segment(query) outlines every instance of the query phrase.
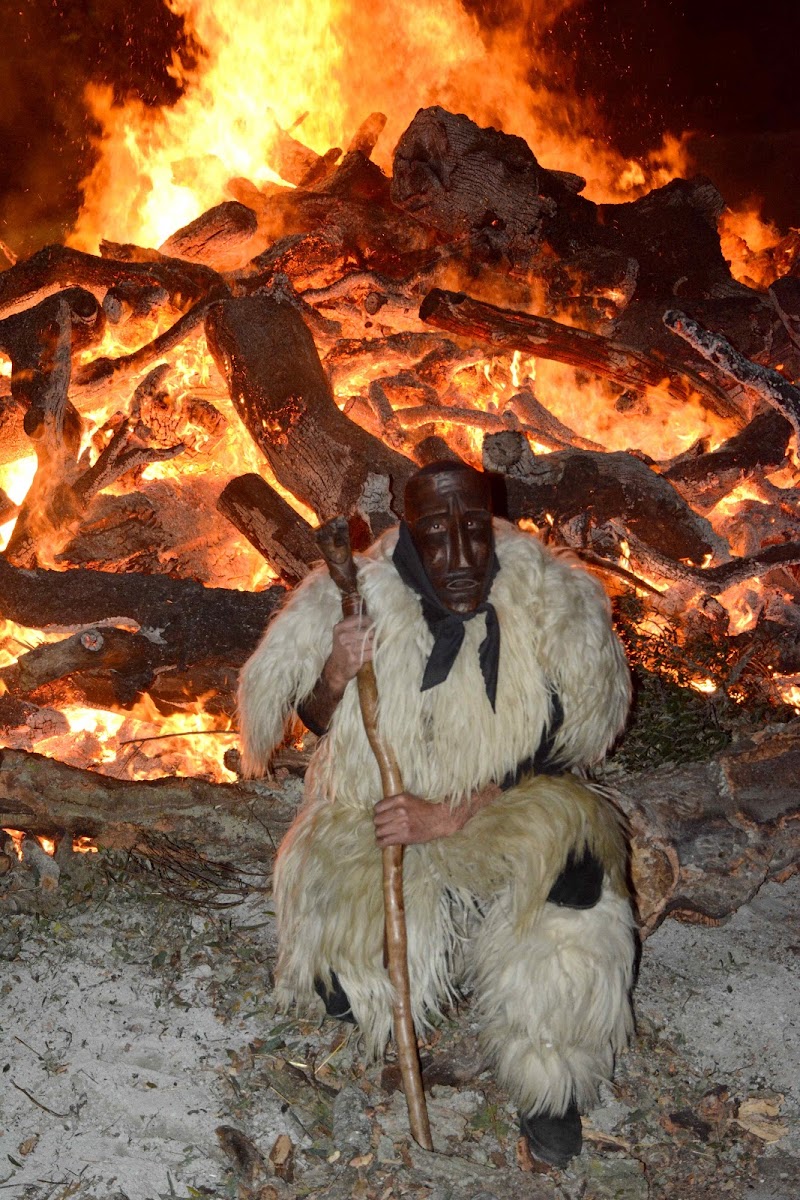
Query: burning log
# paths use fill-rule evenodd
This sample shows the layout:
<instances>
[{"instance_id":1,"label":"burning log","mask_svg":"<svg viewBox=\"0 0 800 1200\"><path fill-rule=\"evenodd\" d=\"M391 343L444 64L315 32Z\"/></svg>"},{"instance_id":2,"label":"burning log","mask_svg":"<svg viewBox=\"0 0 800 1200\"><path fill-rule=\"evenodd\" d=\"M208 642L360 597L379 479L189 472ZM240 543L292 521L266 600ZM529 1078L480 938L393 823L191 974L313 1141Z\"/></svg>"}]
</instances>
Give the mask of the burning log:
<instances>
[{"instance_id":1,"label":"burning log","mask_svg":"<svg viewBox=\"0 0 800 1200\"><path fill-rule=\"evenodd\" d=\"M366 340L345 337L335 343L325 357L323 366L334 385L348 378L356 370L361 377L377 377L406 368L410 361L430 359L434 355L465 361L466 356L452 341L431 333L414 331L406 331ZM472 360L478 361L477 353Z\"/></svg>"},{"instance_id":2,"label":"burning log","mask_svg":"<svg viewBox=\"0 0 800 1200\"><path fill-rule=\"evenodd\" d=\"M190 580L177 580L165 575L112 574L81 569L62 572L43 570L20 570L0 558L0 609L6 618L28 627L43 628L52 625L91 626L103 621L134 622L153 645L161 646L162 664L226 663L235 666L242 664L258 643L271 614L284 597L284 588L276 587L257 593L207 587Z\"/></svg>"},{"instance_id":3,"label":"burning log","mask_svg":"<svg viewBox=\"0 0 800 1200\"><path fill-rule=\"evenodd\" d=\"M75 373L75 384L88 392L104 388L111 383L137 374L181 343L205 318L209 305L222 294L229 294L221 279L211 293L198 302L178 319L170 328L132 353L114 358L100 357L94 359Z\"/></svg>"},{"instance_id":4,"label":"burning log","mask_svg":"<svg viewBox=\"0 0 800 1200\"><path fill-rule=\"evenodd\" d=\"M621 311L625 309L635 294L639 272L639 264L636 259L625 253L602 246L592 246L572 254L566 254L543 268L542 279L546 286L550 310L555 313L569 312L572 323L595 333L611 334Z\"/></svg>"},{"instance_id":5,"label":"burning log","mask_svg":"<svg viewBox=\"0 0 800 1200\"><path fill-rule=\"evenodd\" d=\"M10 313L29 307L39 299L59 288L82 287L103 292L124 282L138 283L143 286L163 288L167 293L171 304L178 309L185 309L209 291L219 279L216 273L201 265L169 258L156 252L104 243L105 257L99 257L59 245L45 247L27 259L0 273L0 314Z\"/></svg>"},{"instance_id":6,"label":"burning log","mask_svg":"<svg viewBox=\"0 0 800 1200\"><path fill-rule=\"evenodd\" d=\"M380 169L356 151L334 172L321 183L319 191L306 187L293 189L273 187L262 193L246 180L229 181L228 191L234 198L255 211L259 221L259 235L268 243L293 235L315 234L338 241L344 261L359 269L372 269L394 275L408 275L406 261L414 263L420 252L430 250L436 240L431 231L390 202L389 182Z\"/></svg>"},{"instance_id":7,"label":"burning log","mask_svg":"<svg viewBox=\"0 0 800 1200\"><path fill-rule=\"evenodd\" d=\"M754 363L741 354L722 337L704 328L697 322L682 312L670 309L663 317L665 326L681 337L699 353L723 373L738 384L753 400L765 402L783 415L791 424L796 434L800 437L800 389L794 386L778 371Z\"/></svg>"},{"instance_id":8,"label":"burning log","mask_svg":"<svg viewBox=\"0 0 800 1200\"><path fill-rule=\"evenodd\" d=\"M434 288L420 306L420 319L429 324L457 335L475 340L496 351L520 350L540 357L557 360L598 374L626 387L663 389L684 404L695 392L709 410L739 425L743 424L743 415L735 400L722 385L704 378L683 363L669 363L644 354L632 347L587 331L526 313L503 309L471 298L464 294Z\"/></svg>"},{"instance_id":9,"label":"burning log","mask_svg":"<svg viewBox=\"0 0 800 1200\"><path fill-rule=\"evenodd\" d=\"M245 264L264 245L257 242L258 218L252 209L235 201L227 201L208 210L195 220L175 232L161 246L159 252L170 257L187 259L207 265L217 271L233 270Z\"/></svg>"},{"instance_id":10,"label":"burning log","mask_svg":"<svg viewBox=\"0 0 800 1200\"><path fill-rule=\"evenodd\" d=\"M702 453L689 453L674 460L662 473L699 512L708 512L726 495L744 481L754 477L758 478L782 466L786 461L792 426L776 409L769 409L755 415L746 427L713 451Z\"/></svg>"},{"instance_id":11,"label":"burning log","mask_svg":"<svg viewBox=\"0 0 800 1200\"><path fill-rule=\"evenodd\" d=\"M167 304L170 295L163 286L123 280L108 290L103 298L102 305L109 323L115 326L127 324L128 320L147 317L153 310Z\"/></svg>"},{"instance_id":12,"label":"burning log","mask_svg":"<svg viewBox=\"0 0 800 1200\"><path fill-rule=\"evenodd\" d=\"M199 861L203 853L233 853L262 863L267 870L278 843L294 815L294 805L278 792L266 789L263 784L213 784L198 778L165 778L144 782L126 781L73 767L34 753L6 749L0 750L0 826L46 837L91 837L99 847L137 851L149 856L154 850L168 846L192 848Z\"/></svg>"},{"instance_id":13,"label":"burning log","mask_svg":"<svg viewBox=\"0 0 800 1200\"><path fill-rule=\"evenodd\" d=\"M4 466L28 455L31 450L30 443L24 430L25 405L21 399L11 395L8 385L8 380L3 380L4 386L0 385L0 466ZM79 418L75 412L74 421L77 428Z\"/></svg>"},{"instance_id":14,"label":"burning log","mask_svg":"<svg viewBox=\"0 0 800 1200\"><path fill-rule=\"evenodd\" d=\"M0 321L0 344L12 359L11 394L26 408L22 426L35 447L38 463L36 476L20 515L6 553L29 565L33 565L33 546L38 532L61 520L53 514L60 508L59 487L69 481L70 465L77 459L82 425L76 410L68 403L67 394L70 378L74 330L80 330L77 341L90 338L98 327L102 330L103 314L93 294L74 287L42 301L32 309Z\"/></svg>"},{"instance_id":15,"label":"burning log","mask_svg":"<svg viewBox=\"0 0 800 1200\"><path fill-rule=\"evenodd\" d=\"M387 122L387 117L381 112L372 112L361 124L351 140L347 148L347 154L357 152L369 158Z\"/></svg>"},{"instance_id":16,"label":"burning log","mask_svg":"<svg viewBox=\"0 0 800 1200\"><path fill-rule=\"evenodd\" d=\"M696 515L670 483L633 455L622 452L610 453L570 450L535 456L522 433L512 431L485 436L483 448L484 468L504 475L511 520L529 517L542 526L550 520L562 529L570 521L578 521L580 544L593 541L588 531L619 521L627 536L636 537L666 558L700 563L710 554L725 553L726 547L705 518ZM613 553L620 555L618 544Z\"/></svg>"},{"instance_id":17,"label":"burning log","mask_svg":"<svg viewBox=\"0 0 800 1200\"><path fill-rule=\"evenodd\" d=\"M738 583L764 576L777 567L797 565L800 561L800 541L769 545L752 555L732 559L714 567L700 568L668 558L653 547L639 542L632 532L628 539L631 559L640 563L647 574L658 576L682 584L690 594L716 596Z\"/></svg>"},{"instance_id":18,"label":"burning log","mask_svg":"<svg viewBox=\"0 0 800 1200\"><path fill-rule=\"evenodd\" d=\"M11 394L13 400L24 409L23 427L26 434L35 442L41 465L51 463L56 470L62 456L77 453L82 427L79 415L67 399L73 349L88 345L103 334L104 315L93 294L82 288L74 287L50 297L31 308L0 320L0 349L10 357L12 365Z\"/></svg>"},{"instance_id":19,"label":"burning log","mask_svg":"<svg viewBox=\"0 0 800 1200\"><path fill-rule=\"evenodd\" d=\"M266 114L272 125L270 132L271 142L267 156L267 162L278 175L287 182L300 187L314 171L318 171L324 157L319 155L293 136L291 132L283 129L276 121L271 111ZM300 121L293 123L292 129L296 129ZM337 156L342 153L339 149Z\"/></svg>"},{"instance_id":20,"label":"burning log","mask_svg":"<svg viewBox=\"0 0 800 1200\"><path fill-rule=\"evenodd\" d=\"M134 393L130 417L124 418L93 465L80 473L77 458L77 446L63 436L63 417L69 373L69 359L64 373L50 372L47 378L51 386L44 397L39 397L39 410L29 409L26 420L33 414L40 421L31 435L36 447L38 462L37 472L6 550L6 559L18 566L35 566L37 557L37 544L41 538L49 539L75 528L94 496L127 473L151 462L169 460L184 449L181 444L161 448L149 444L150 429L140 420L140 409L145 400L156 392L168 369L162 365L149 374ZM60 391L55 391L55 384L61 382Z\"/></svg>"},{"instance_id":21,"label":"burning log","mask_svg":"<svg viewBox=\"0 0 800 1200\"><path fill-rule=\"evenodd\" d=\"M398 519L390 509L389 490L398 498L415 466L412 461L401 456L354 424L338 410L311 334L294 306L279 297L258 295L224 301L213 305L205 322L210 351L226 379L236 409L281 485L303 500L323 520L339 513L360 514L375 536Z\"/></svg>"},{"instance_id":22,"label":"burning log","mask_svg":"<svg viewBox=\"0 0 800 1200\"><path fill-rule=\"evenodd\" d=\"M145 689L141 686L142 680L152 681L155 668L163 664L163 647L150 638L113 627L85 629L58 643L46 643L20 656L15 663L0 670L0 681L13 696L26 696L47 684L67 676L84 672L110 671L119 675L124 684L128 700Z\"/></svg>"},{"instance_id":23,"label":"burning log","mask_svg":"<svg viewBox=\"0 0 800 1200\"><path fill-rule=\"evenodd\" d=\"M307 574L311 564L320 558L312 527L272 488L258 475L251 473L233 480L225 487L218 500L217 508L242 533L289 585L294 585Z\"/></svg>"},{"instance_id":24,"label":"burning log","mask_svg":"<svg viewBox=\"0 0 800 1200\"><path fill-rule=\"evenodd\" d=\"M69 733L69 724L65 717L55 709L51 710L9 695L1 695L0 700L0 733L7 734L25 732L33 742L52 736L60 736Z\"/></svg>"}]
</instances>

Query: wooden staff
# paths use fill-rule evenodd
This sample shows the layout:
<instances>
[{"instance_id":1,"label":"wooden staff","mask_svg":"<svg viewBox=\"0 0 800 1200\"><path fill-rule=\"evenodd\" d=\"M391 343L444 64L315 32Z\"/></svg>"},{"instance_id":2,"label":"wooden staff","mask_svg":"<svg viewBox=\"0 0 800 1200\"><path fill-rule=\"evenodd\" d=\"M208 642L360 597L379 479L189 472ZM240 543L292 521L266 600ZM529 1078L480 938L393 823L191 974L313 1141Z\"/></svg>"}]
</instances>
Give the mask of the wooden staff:
<instances>
[{"instance_id":1,"label":"wooden staff","mask_svg":"<svg viewBox=\"0 0 800 1200\"><path fill-rule=\"evenodd\" d=\"M433 1150L429 1121L422 1083L415 1031L412 1018L403 889L403 845L385 847L382 852L386 955L389 975L393 990L393 1021L399 1066L408 1109L411 1134L424 1149ZM340 516L327 522L316 533L317 540L330 572L342 595L342 609L345 617L366 612L358 588L355 563L352 555L347 520ZM378 690L372 662L365 662L358 672L357 681L361 711L366 733L379 767L384 799L404 792L403 782L395 755L379 734L377 726Z\"/></svg>"}]
</instances>

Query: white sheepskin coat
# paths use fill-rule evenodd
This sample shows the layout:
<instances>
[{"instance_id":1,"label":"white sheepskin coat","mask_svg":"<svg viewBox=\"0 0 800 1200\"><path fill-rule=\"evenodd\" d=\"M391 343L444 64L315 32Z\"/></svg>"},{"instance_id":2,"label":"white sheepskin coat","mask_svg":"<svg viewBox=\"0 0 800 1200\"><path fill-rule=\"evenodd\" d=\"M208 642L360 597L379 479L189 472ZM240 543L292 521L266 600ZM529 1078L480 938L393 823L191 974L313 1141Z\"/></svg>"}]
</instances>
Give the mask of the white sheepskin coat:
<instances>
[{"instance_id":1,"label":"white sheepskin coat","mask_svg":"<svg viewBox=\"0 0 800 1200\"><path fill-rule=\"evenodd\" d=\"M419 686L434 641L422 617L419 597L402 582L391 561L398 533L388 530L359 561L359 587L376 629L374 663L380 696L379 731L396 753L406 789L431 800L457 802L467 794L501 778L537 750L548 719L550 684L556 688L566 715L553 749L564 768L587 766L601 759L623 725L630 700L630 679L622 648L611 627L608 602L600 585L573 559L549 552L536 538L503 521L494 522L499 569L489 597L499 619L501 638L496 713L487 699L477 652L486 632L483 614L468 621L463 646L447 680L423 694ZM332 628L341 618L341 597L324 567L319 567L297 587L241 673L239 700L244 769L251 775L262 775L295 707L311 694L332 647ZM308 792L338 803L371 808L380 797L379 772L363 729L356 686L352 680L335 713L327 737L319 743L308 777Z\"/></svg>"},{"instance_id":2,"label":"white sheepskin coat","mask_svg":"<svg viewBox=\"0 0 800 1200\"><path fill-rule=\"evenodd\" d=\"M615 812L597 793L569 775L528 779L477 813L459 833L405 850L404 887L414 1021L422 1029L452 995L455 980L466 977L472 986L486 1054L522 1111L563 1111L573 1096L582 1107L591 1103L632 1029L629 996L633 965L632 916L624 884L625 846ZM374 661L380 697L379 728L397 756L406 789L435 803L457 804L535 753L547 725L551 685L557 690L565 713L554 751L565 768L580 768L601 758L624 722L630 698L629 674L602 589L582 568L504 521L494 525L500 569L491 592L501 631L496 713L487 699L477 654L486 626L482 614L467 622L464 643L446 681L422 694L420 684L432 643L417 597L400 579L391 561L397 531L387 531L359 562L359 586L376 629ZM307 772L305 802L279 851L274 879L279 929L278 1000L312 1010L318 1005L313 982L338 974L371 1052L379 1053L391 1031L391 990L383 962L381 858L372 823L372 807L381 795L379 773L365 735L354 681L348 686ZM262 774L296 706L310 695L331 649L333 627L341 617L340 595L322 567L297 587L241 674L240 707L244 763L250 774ZM571 851L579 856L587 846L606 868L603 895L595 907L581 912L545 902Z\"/></svg>"}]
</instances>

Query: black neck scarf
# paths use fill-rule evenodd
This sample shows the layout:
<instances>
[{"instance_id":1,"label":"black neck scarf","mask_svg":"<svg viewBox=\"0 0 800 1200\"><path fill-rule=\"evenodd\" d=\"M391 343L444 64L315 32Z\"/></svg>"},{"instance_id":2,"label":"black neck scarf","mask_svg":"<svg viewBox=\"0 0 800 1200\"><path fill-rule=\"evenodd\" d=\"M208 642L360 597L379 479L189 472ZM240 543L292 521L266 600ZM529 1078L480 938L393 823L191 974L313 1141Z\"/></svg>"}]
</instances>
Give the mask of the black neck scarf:
<instances>
[{"instance_id":1,"label":"black neck scarf","mask_svg":"<svg viewBox=\"0 0 800 1200\"><path fill-rule=\"evenodd\" d=\"M393 562L403 582L420 596L423 616L435 641L423 675L421 691L425 691L443 682L448 676L461 647L465 634L464 623L480 613L486 614L486 635L479 648L479 661L487 696L494 712L495 708L500 646L500 629L495 607L485 599L500 568L496 553L492 554L481 603L471 612L464 614L455 613L445 606L436 594L414 544L408 525L403 520L400 524L398 542L393 555Z\"/></svg>"}]
</instances>

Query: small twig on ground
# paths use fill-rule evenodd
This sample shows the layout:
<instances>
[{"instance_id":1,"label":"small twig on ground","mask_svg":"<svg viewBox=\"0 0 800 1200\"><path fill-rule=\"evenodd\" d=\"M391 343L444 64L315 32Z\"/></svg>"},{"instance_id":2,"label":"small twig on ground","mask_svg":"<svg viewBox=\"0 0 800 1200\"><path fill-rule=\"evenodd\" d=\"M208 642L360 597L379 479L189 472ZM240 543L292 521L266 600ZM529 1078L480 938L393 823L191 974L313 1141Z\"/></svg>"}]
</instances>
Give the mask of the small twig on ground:
<instances>
[{"instance_id":1,"label":"small twig on ground","mask_svg":"<svg viewBox=\"0 0 800 1200\"><path fill-rule=\"evenodd\" d=\"M64 1114L56 1112L36 1099L33 1095L22 1086L11 1080L11 1083L14 1088L22 1093L33 1103L39 1108L51 1115L55 1116L59 1119L66 1119L70 1114L69 1112Z\"/></svg>"}]
</instances>

